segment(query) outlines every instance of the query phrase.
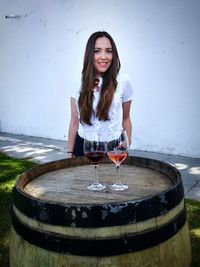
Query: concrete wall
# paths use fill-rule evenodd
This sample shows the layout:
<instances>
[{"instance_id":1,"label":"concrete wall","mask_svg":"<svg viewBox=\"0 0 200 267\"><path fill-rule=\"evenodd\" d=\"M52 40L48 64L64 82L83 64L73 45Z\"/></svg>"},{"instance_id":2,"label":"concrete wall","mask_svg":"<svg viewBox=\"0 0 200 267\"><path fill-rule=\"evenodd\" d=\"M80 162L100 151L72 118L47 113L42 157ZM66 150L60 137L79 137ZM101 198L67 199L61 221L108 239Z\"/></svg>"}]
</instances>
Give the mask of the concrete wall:
<instances>
[{"instance_id":1,"label":"concrete wall","mask_svg":"<svg viewBox=\"0 0 200 267\"><path fill-rule=\"evenodd\" d=\"M70 91L79 84L84 50L87 39L96 30L106 30L113 36L118 48L122 64L122 71L127 73L131 76L135 91L133 105L131 112L134 130L132 148L160 152L199 157L200 153L200 87L199 83L200 71L200 55L199 51L200 43L200 0L194 0L104 0L100 1L88 0L48 0L44 1L36 0L32 1L22 0L2 0L0 4L0 131L65 140L70 117L69 102ZM20 15L20 18L6 19L4 15L14 15Z\"/></svg>"}]
</instances>

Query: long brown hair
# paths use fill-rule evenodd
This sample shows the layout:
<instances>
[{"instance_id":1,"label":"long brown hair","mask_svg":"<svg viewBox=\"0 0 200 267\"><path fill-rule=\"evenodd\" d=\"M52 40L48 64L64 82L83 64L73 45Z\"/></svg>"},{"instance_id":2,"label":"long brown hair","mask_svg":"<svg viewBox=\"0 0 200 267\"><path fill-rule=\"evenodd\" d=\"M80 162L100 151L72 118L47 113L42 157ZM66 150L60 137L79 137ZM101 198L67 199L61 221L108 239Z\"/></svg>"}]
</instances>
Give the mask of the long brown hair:
<instances>
[{"instance_id":1,"label":"long brown hair","mask_svg":"<svg viewBox=\"0 0 200 267\"><path fill-rule=\"evenodd\" d=\"M112 102L115 90L117 86L117 82L116 78L118 73L120 69L120 62L116 46L113 39L107 32L103 31L99 31L92 34L88 40L85 51L83 65L80 97L79 95L78 103L80 114L80 122L85 124L92 125L90 120L93 112L93 93L92 89L94 88L94 82L96 75L96 71L94 65L94 49L97 38L102 37L107 37L110 41L112 46L112 50L113 56L111 65L108 70L104 73L100 99L97 107L96 114L95 114L98 119L104 121L109 120L109 116L108 114L110 106Z\"/></svg>"}]
</instances>

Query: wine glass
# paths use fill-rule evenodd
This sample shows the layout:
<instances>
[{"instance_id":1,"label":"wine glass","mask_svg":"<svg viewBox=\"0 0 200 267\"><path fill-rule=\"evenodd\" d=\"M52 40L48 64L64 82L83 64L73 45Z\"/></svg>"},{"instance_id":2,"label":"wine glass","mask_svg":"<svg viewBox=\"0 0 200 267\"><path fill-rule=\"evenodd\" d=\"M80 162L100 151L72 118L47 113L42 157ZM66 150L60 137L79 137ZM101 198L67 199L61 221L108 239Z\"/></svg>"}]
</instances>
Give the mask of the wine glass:
<instances>
[{"instance_id":1,"label":"wine glass","mask_svg":"<svg viewBox=\"0 0 200 267\"><path fill-rule=\"evenodd\" d=\"M110 186L111 189L117 191L122 191L128 189L128 185L122 184L122 182L120 180L120 175L119 168L121 163L125 160L128 155L128 151L129 145L127 134L125 130L123 130L120 135L120 132L118 136L118 138L108 142L107 145L107 154L108 156L116 166L117 178L116 183Z\"/></svg>"},{"instance_id":2,"label":"wine glass","mask_svg":"<svg viewBox=\"0 0 200 267\"><path fill-rule=\"evenodd\" d=\"M103 158L106 154L106 143L103 139L100 134L96 133L88 133L90 134L86 134L84 140L83 148L85 156L90 160L90 162L94 164L95 174L95 179L93 183L87 187L90 190L94 190L94 191L98 190L98 191L102 190L106 188L106 185L99 183L98 178L98 168L97 170L98 164Z\"/></svg>"}]
</instances>

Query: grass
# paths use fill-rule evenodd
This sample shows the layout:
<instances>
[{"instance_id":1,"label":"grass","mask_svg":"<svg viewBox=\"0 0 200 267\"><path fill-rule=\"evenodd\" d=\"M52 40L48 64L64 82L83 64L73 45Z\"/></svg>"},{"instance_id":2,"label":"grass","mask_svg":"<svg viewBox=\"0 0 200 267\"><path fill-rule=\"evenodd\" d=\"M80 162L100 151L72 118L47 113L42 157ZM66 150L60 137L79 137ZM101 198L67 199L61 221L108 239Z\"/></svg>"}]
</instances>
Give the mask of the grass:
<instances>
[{"instance_id":1,"label":"grass","mask_svg":"<svg viewBox=\"0 0 200 267\"><path fill-rule=\"evenodd\" d=\"M10 214L12 199L12 189L16 180L17 176L26 170L32 167L37 164L24 160L11 158L0 152L0 207L1 211L0 220L0 267L8 267L9 246L10 244L10 233L11 219Z\"/></svg>"},{"instance_id":2,"label":"grass","mask_svg":"<svg viewBox=\"0 0 200 267\"><path fill-rule=\"evenodd\" d=\"M10 240L10 231L11 221L10 212L12 200L12 189L16 180L17 176L26 170L36 165L29 161L16 159L9 157L4 154L0 152L0 207L1 211L0 220L0 267L8 267L9 250ZM188 218L191 239L192 249L192 262L191 267L200 267L200 202L194 201L195 200L186 199L186 203Z\"/></svg>"},{"instance_id":3,"label":"grass","mask_svg":"<svg viewBox=\"0 0 200 267\"><path fill-rule=\"evenodd\" d=\"M190 199L186 199L186 204L188 217L188 221L189 225L190 233L192 248L192 262L191 267L200 267L200 202L191 200Z\"/></svg>"}]
</instances>

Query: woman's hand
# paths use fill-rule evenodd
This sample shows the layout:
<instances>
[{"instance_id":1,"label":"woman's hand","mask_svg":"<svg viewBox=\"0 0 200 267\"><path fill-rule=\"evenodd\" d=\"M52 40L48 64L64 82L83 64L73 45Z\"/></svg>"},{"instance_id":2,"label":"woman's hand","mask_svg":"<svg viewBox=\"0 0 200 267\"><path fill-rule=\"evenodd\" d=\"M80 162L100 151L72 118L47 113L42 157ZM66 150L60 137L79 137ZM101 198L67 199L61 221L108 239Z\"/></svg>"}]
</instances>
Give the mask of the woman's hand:
<instances>
[{"instance_id":1,"label":"woman's hand","mask_svg":"<svg viewBox=\"0 0 200 267\"><path fill-rule=\"evenodd\" d=\"M67 158L73 158L74 156L73 152L67 152Z\"/></svg>"}]
</instances>

